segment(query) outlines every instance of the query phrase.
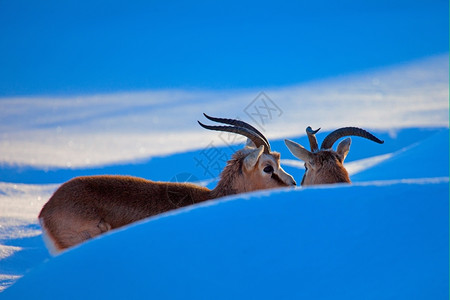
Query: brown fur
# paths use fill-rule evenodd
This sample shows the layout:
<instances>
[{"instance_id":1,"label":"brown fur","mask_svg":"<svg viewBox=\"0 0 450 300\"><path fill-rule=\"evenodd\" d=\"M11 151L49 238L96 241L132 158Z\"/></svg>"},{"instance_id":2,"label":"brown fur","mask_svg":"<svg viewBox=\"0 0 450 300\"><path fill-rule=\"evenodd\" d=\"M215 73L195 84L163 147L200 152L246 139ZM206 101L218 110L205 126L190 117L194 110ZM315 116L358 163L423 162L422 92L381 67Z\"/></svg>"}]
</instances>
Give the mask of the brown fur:
<instances>
[{"instance_id":1,"label":"brown fur","mask_svg":"<svg viewBox=\"0 0 450 300\"><path fill-rule=\"evenodd\" d=\"M319 150L315 134L320 130L313 130L309 126L306 130L310 144L311 151L306 150L303 146L293 141L286 139L285 144L294 156L305 162L305 173L303 177L301 185L327 184L336 183L351 183L347 170L344 168L343 163L349 152L351 143L351 138L347 136L360 136L380 144L385 143L365 130L355 127L345 127L335 130L326 137ZM338 144L336 152L332 148L333 144L341 137L347 137Z\"/></svg>"},{"instance_id":2,"label":"brown fur","mask_svg":"<svg viewBox=\"0 0 450 300\"><path fill-rule=\"evenodd\" d=\"M305 162L305 166L306 170L301 183L302 186L320 184L345 183L350 183L350 179L347 170L344 168L343 163L350 149L351 139L348 138L340 142L336 152L332 149L323 149L319 150L312 146L312 153L299 144L289 140L285 140L286 145L293 155L299 159Z\"/></svg>"},{"instance_id":3,"label":"brown fur","mask_svg":"<svg viewBox=\"0 0 450 300\"><path fill-rule=\"evenodd\" d=\"M257 166L252 170L246 170L243 166L243 161L252 150L247 148L236 152L228 162L221 175L220 180L215 189L211 190L205 187L187 183L156 182L140 178L125 176L91 176L75 178L63 184L53 195L41 210L39 217L43 230L58 251L68 248L108 231L154 215L189 205L224 196L261 189L281 187L296 184L291 176L283 171L279 165L279 154L262 154L258 159ZM260 171L268 164L273 164L276 171L283 177L284 181L270 180L268 175Z\"/></svg>"},{"instance_id":4,"label":"brown fur","mask_svg":"<svg viewBox=\"0 0 450 300\"><path fill-rule=\"evenodd\" d=\"M304 180L302 181L302 185L326 184L339 183L349 183L351 182L347 171L343 165L342 159L339 154L338 154L332 150L325 150L314 153L313 160L305 164L307 169L304 176Z\"/></svg>"}]
</instances>

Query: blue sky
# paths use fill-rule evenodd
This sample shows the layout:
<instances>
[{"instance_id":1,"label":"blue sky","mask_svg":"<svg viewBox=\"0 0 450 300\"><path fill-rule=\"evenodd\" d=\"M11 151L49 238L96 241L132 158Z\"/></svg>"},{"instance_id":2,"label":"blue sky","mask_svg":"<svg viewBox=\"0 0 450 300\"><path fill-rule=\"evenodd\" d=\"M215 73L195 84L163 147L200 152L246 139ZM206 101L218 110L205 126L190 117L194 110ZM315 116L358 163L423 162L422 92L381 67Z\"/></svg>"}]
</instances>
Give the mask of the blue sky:
<instances>
[{"instance_id":1,"label":"blue sky","mask_svg":"<svg viewBox=\"0 0 450 300\"><path fill-rule=\"evenodd\" d=\"M84 94L155 89L232 89L274 87L296 84L312 80L372 69L448 52L449 48L448 1L330 1L285 1L279 2L257 1L196 2L160 1L8 1L0 0L0 97L24 95L53 95Z\"/></svg>"}]
</instances>

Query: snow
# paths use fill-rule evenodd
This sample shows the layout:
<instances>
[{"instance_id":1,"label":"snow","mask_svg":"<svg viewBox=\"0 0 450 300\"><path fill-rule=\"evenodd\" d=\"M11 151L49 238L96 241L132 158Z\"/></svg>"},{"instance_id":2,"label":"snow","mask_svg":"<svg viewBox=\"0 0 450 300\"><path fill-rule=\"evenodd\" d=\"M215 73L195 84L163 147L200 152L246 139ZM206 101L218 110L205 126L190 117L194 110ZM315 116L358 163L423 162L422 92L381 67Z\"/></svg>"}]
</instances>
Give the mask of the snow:
<instances>
[{"instance_id":1,"label":"snow","mask_svg":"<svg viewBox=\"0 0 450 300\"><path fill-rule=\"evenodd\" d=\"M196 91L169 90L69 97L50 97L6 98L0 99L0 119L2 123L0 130L0 163L31 166L42 168L74 168L99 166L204 148L213 141L217 145L224 145L224 140L212 132L207 132L197 124L196 120L202 120L204 111L213 116L237 117L255 124L269 139L302 136L307 125L327 131L344 126L357 126L374 129L448 126L448 54L425 58L421 60L368 72L311 82L303 85L264 90Z\"/></svg>"},{"instance_id":2,"label":"snow","mask_svg":"<svg viewBox=\"0 0 450 300\"><path fill-rule=\"evenodd\" d=\"M264 91L247 90L231 91L161 91L68 97L2 98L0 102L0 279L1 297L7 299L32 298L139 298L151 296L157 298L199 298L218 299L243 298L370 299L446 299L448 295L449 234L448 230L449 198L448 55L440 55L417 61L367 72ZM319 142L334 128L346 126L356 126L368 129L385 142L383 146L354 136L346 162L353 184L263 191L224 198L181 209L148 219L104 235L54 257L50 256L43 243L37 217L42 206L61 183L75 176L97 174L127 174L156 180L181 181L188 179L212 187L216 184L218 174L233 151L241 147L244 140L201 129L195 121L203 119L202 112L221 117L238 117L253 124L258 123L271 142L272 148L281 153L283 168L300 182L303 172L303 163L295 159L284 145L283 138L289 138L306 146L305 126L323 127L317 135ZM253 109L272 102L280 109L260 119ZM206 161L207 150L217 154L215 161Z\"/></svg>"},{"instance_id":3,"label":"snow","mask_svg":"<svg viewBox=\"0 0 450 300\"><path fill-rule=\"evenodd\" d=\"M421 180L414 182L355 185L263 192L216 201L164 215L110 234L53 258L40 265L4 293L7 298L14 299L26 295L52 299L57 296L66 299L95 298L119 299L148 297L178 299L284 298L331 299L403 299L420 298L445 299L448 293L448 199L439 195L448 194L448 178L434 181Z\"/></svg>"}]
</instances>

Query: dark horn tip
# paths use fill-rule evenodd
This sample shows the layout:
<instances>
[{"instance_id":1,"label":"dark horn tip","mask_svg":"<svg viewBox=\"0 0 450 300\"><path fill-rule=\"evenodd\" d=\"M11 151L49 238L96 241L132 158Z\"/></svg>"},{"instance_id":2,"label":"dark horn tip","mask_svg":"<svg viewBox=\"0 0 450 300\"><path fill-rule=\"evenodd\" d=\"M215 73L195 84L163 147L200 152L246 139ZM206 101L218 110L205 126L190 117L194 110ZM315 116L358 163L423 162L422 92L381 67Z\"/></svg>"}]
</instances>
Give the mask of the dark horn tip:
<instances>
[{"instance_id":1,"label":"dark horn tip","mask_svg":"<svg viewBox=\"0 0 450 300\"><path fill-rule=\"evenodd\" d=\"M376 137L377 136L372 135L371 134L372 138L371 140L379 144L384 144L384 140L381 140Z\"/></svg>"},{"instance_id":2,"label":"dark horn tip","mask_svg":"<svg viewBox=\"0 0 450 300\"><path fill-rule=\"evenodd\" d=\"M213 121L217 122L216 118L217 120L217 118L212 117L208 115L205 113L202 114L208 119L212 121Z\"/></svg>"},{"instance_id":3,"label":"dark horn tip","mask_svg":"<svg viewBox=\"0 0 450 300\"><path fill-rule=\"evenodd\" d=\"M313 130L311 126L308 126L306 130L308 134L309 133L312 134L316 134L321 128L316 129L318 130Z\"/></svg>"}]
</instances>

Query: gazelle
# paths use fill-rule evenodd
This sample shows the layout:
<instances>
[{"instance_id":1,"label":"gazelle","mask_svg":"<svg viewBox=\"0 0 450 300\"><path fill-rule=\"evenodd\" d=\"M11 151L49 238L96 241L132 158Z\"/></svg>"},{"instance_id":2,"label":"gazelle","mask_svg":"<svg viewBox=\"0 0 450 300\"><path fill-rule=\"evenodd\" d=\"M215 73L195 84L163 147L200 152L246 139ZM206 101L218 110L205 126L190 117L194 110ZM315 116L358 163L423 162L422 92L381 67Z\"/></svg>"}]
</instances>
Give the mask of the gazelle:
<instances>
[{"instance_id":1,"label":"gazelle","mask_svg":"<svg viewBox=\"0 0 450 300\"><path fill-rule=\"evenodd\" d=\"M221 174L217 186L211 190L205 187L189 183L156 182L140 178L125 176L89 176L75 178L61 185L44 206L39 215L39 219L48 248L54 254L64 249L78 244L108 231L148 217L181 207L229 195L265 189L292 186L296 185L293 177L284 171L280 165L280 155L276 152L272 152L268 141L258 130L243 121L210 117L205 114L206 117L212 121L223 123L232 126L210 126L199 123L202 127L211 130L224 131L243 135L250 139L256 147L246 147L234 153Z\"/></svg>"},{"instance_id":2,"label":"gazelle","mask_svg":"<svg viewBox=\"0 0 450 300\"><path fill-rule=\"evenodd\" d=\"M351 138L347 138L339 143L336 152L332 148L333 144L339 139L346 136L359 136L381 144L385 142L380 140L370 133L362 129L354 127L347 127L338 129L330 133L323 141L319 150L315 134L321 129L313 130L310 126L306 130L310 145L312 151L309 151L299 144L286 139L285 144L293 155L299 159L305 162L305 172L301 184L303 186L319 184L340 183L349 183L351 182L347 171L343 165L343 163L350 149L351 142Z\"/></svg>"}]
</instances>

